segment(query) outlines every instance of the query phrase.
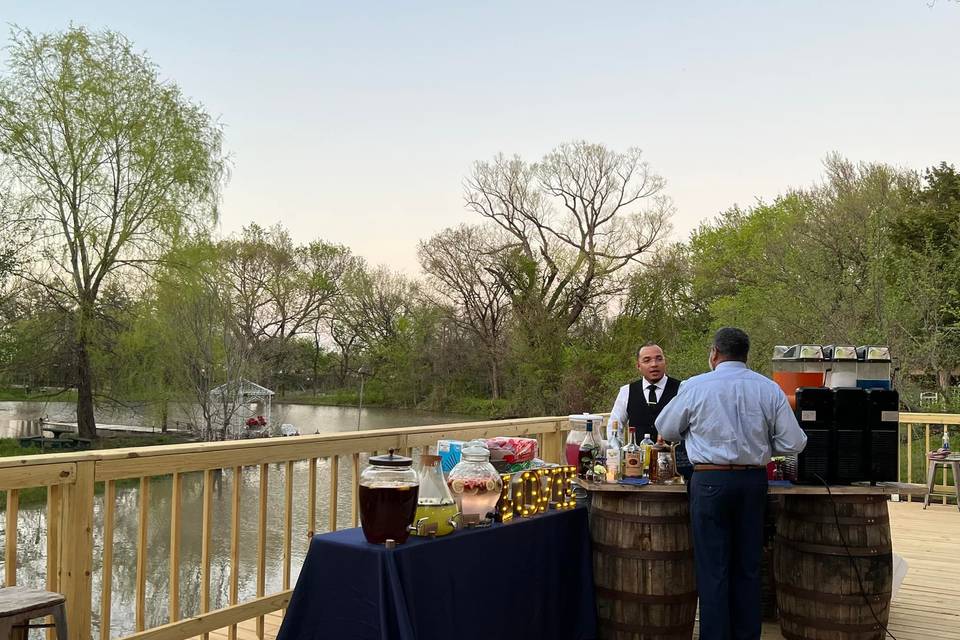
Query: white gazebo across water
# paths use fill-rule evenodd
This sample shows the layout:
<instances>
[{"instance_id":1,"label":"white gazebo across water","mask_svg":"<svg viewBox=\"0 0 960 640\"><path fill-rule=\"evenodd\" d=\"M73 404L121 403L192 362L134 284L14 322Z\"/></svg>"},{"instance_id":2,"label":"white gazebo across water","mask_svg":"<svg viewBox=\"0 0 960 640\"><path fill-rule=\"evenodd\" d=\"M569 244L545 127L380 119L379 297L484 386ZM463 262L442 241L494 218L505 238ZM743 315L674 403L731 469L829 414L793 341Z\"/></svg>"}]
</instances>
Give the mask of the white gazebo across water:
<instances>
[{"instance_id":1,"label":"white gazebo across water","mask_svg":"<svg viewBox=\"0 0 960 640\"><path fill-rule=\"evenodd\" d=\"M219 429L226 439L234 439L269 436L271 422L271 405L274 391L243 378L213 388L210 392L212 423L215 429Z\"/></svg>"}]
</instances>

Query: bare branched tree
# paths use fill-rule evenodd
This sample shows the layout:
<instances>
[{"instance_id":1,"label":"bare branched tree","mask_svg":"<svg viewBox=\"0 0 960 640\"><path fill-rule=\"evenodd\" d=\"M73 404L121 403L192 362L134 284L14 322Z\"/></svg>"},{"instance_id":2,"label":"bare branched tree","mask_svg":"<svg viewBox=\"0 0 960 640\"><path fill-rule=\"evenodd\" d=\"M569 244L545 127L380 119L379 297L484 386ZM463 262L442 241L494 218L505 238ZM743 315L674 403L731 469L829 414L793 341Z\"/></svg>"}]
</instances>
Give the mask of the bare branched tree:
<instances>
[{"instance_id":1,"label":"bare branched tree","mask_svg":"<svg viewBox=\"0 0 960 640\"><path fill-rule=\"evenodd\" d=\"M510 297L502 278L496 277L497 256L501 243L490 239L496 237L495 230L474 226L461 225L455 228L448 228L419 245L418 256L422 268L427 274L435 292L449 303L452 319L461 327L473 333L483 345L490 373L491 393L494 399L500 398L500 378L504 353L504 331L509 312Z\"/></svg>"},{"instance_id":2,"label":"bare branched tree","mask_svg":"<svg viewBox=\"0 0 960 640\"><path fill-rule=\"evenodd\" d=\"M500 254L506 258L496 271L513 298L539 304L545 312L569 327L576 323L585 308L623 290L624 281L616 276L627 265L654 249L669 231L669 220L673 210L670 199L663 195L664 180L652 172L636 147L620 153L597 144L578 142L561 145L538 163L528 163L516 156L509 159L500 154L491 162L477 162L465 184L466 207L497 224L511 239Z\"/></svg>"},{"instance_id":3,"label":"bare branched tree","mask_svg":"<svg viewBox=\"0 0 960 640\"><path fill-rule=\"evenodd\" d=\"M254 224L245 228L241 237L221 243L221 260L230 283L232 297L241 330L248 340L260 348L260 360L280 367L290 342L299 336L315 335L318 321L325 316L329 305L340 293L346 272L355 259L345 247L316 241L300 246L294 244L287 231L280 226L264 229Z\"/></svg>"}]
</instances>

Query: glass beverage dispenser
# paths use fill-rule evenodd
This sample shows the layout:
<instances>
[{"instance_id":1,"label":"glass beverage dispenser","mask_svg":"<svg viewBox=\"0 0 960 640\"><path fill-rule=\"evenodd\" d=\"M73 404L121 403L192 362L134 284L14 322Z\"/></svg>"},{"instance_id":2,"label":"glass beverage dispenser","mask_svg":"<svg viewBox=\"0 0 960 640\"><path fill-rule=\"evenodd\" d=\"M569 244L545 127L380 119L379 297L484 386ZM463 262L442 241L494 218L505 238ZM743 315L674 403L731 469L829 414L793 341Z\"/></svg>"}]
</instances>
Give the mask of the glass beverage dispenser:
<instances>
[{"instance_id":1,"label":"glass beverage dispenser","mask_svg":"<svg viewBox=\"0 0 960 640\"><path fill-rule=\"evenodd\" d=\"M421 458L421 468L419 474L419 493L415 521L416 535L431 535L442 536L450 533L460 527L460 511L450 492L441 470L441 457L437 455L423 454Z\"/></svg>"},{"instance_id":2,"label":"glass beverage dispenser","mask_svg":"<svg viewBox=\"0 0 960 640\"><path fill-rule=\"evenodd\" d=\"M412 458L394 455L392 448L388 455L373 456L369 460L369 465L361 474L358 491L359 511L363 533L369 543L383 543L390 538L400 545L408 539L417 506L419 483L418 475L412 468Z\"/></svg>"}]
</instances>

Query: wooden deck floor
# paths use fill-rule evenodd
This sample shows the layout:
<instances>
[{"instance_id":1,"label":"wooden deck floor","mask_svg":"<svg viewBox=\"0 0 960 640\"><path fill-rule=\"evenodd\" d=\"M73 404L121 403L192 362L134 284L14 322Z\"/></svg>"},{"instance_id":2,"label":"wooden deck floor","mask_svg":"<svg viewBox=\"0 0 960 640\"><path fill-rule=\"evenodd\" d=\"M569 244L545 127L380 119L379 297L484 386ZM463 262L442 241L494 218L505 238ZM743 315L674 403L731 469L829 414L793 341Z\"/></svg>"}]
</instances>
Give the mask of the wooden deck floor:
<instances>
[{"instance_id":1,"label":"wooden deck floor","mask_svg":"<svg viewBox=\"0 0 960 640\"><path fill-rule=\"evenodd\" d=\"M894 550L908 561L909 568L906 578L892 604L889 630L899 640L960 640L960 514L956 506L933 505L924 512L920 503L890 503L890 513ZM265 638L275 640L282 617L278 611L265 619ZM238 640L256 640L255 622L251 620L241 625L238 630ZM764 627L762 640L783 640L776 624L769 624ZM226 640L226 629L210 634L214 640Z\"/></svg>"}]
</instances>

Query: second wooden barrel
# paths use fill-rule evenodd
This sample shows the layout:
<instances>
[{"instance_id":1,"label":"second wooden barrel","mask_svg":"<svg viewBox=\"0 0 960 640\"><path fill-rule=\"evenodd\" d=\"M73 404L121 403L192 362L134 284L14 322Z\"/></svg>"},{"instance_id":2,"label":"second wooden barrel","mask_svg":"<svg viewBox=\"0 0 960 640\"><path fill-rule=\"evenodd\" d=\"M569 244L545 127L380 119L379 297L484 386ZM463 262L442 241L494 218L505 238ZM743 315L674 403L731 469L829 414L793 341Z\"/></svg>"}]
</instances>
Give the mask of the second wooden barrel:
<instances>
[{"instance_id":1,"label":"second wooden barrel","mask_svg":"<svg viewBox=\"0 0 960 640\"><path fill-rule=\"evenodd\" d=\"M892 552L886 496L862 495L835 495L832 502L829 496L787 496L778 521L774 565L781 630L786 640L882 640L885 634L880 623L887 625L892 584Z\"/></svg>"},{"instance_id":2,"label":"second wooden barrel","mask_svg":"<svg viewBox=\"0 0 960 640\"><path fill-rule=\"evenodd\" d=\"M689 640L693 634L697 603L692 540L690 535L687 493L593 492L592 497L590 523L593 551L594 577L600 638L607 640Z\"/></svg>"}]
</instances>

